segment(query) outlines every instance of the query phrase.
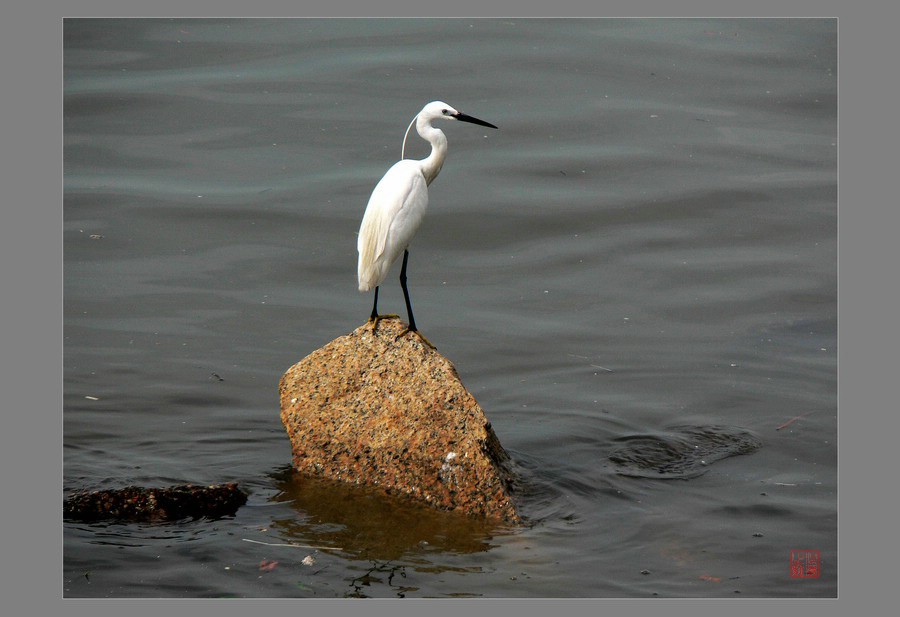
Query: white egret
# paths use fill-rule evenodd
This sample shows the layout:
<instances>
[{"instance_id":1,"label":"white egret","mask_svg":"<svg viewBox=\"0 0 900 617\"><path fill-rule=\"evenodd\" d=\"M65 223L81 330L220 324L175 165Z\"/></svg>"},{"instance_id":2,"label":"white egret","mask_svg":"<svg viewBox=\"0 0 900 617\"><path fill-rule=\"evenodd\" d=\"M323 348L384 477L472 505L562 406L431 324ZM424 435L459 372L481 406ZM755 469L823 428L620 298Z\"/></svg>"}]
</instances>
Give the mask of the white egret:
<instances>
[{"instance_id":1,"label":"white egret","mask_svg":"<svg viewBox=\"0 0 900 617\"><path fill-rule=\"evenodd\" d=\"M431 144L431 154L423 160L403 159L392 166L374 188L364 214L358 236L358 280L360 293L375 289L373 308L369 320L373 322L373 330L377 329L378 320L397 315L379 315L377 309L379 286L384 280L390 268L402 252L403 256L400 278L409 320L408 327L400 335L415 331L424 342L433 347L417 330L408 293L406 272L409 253L408 246L422 222L428 203L428 187L440 171L447 153L447 139L443 132L431 125L435 119L457 120L497 129L494 125L460 112L442 101L428 103L414 118L407 130L407 136L414 121L418 134Z\"/></svg>"}]
</instances>

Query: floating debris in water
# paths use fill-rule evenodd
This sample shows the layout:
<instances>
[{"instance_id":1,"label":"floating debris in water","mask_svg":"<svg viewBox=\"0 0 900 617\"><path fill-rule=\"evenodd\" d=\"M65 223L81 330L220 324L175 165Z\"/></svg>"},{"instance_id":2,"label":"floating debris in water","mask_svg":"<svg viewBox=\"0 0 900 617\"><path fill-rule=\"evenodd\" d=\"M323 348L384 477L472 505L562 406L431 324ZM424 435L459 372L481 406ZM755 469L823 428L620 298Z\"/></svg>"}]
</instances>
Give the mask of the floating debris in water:
<instances>
[{"instance_id":1,"label":"floating debris in water","mask_svg":"<svg viewBox=\"0 0 900 617\"><path fill-rule=\"evenodd\" d=\"M815 413L812 411L805 413L794 417L775 428L776 432L777 431L781 430L787 427L801 419L813 413Z\"/></svg>"},{"instance_id":2,"label":"floating debris in water","mask_svg":"<svg viewBox=\"0 0 900 617\"><path fill-rule=\"evenodd\" d=\"M281 547L298 548L320 550L328 550L341 551L344 550L340 547L316 546L305 545L292 543L273 543L255 540L246 538L242 538L242 541L262 545L273 547Z\"/></svg>"}]
</instances>

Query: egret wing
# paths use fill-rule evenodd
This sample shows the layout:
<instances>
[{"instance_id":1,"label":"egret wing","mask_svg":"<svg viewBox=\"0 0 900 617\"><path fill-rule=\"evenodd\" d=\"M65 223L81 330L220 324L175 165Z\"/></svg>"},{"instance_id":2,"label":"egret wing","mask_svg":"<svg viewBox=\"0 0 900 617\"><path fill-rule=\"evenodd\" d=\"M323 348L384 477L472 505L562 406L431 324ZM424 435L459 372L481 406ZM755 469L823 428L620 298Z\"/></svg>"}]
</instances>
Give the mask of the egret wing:
<instances>
[{"instance_id":1,"label":"egret wing","mask_svg":"<svg viewBox=\"0 0 900 617\"><path fill-rule=\"evenodd\" d=\"M376 186L369 200L360 228L358 240L359 261L358 272L360 291L366 291L380 284L390 267L408 244L422 218L427 201L427 187L419 166L415 161L403 160L392 166ZM418 210L423 211L417 215Z\"/></svg>"}]
</instances>

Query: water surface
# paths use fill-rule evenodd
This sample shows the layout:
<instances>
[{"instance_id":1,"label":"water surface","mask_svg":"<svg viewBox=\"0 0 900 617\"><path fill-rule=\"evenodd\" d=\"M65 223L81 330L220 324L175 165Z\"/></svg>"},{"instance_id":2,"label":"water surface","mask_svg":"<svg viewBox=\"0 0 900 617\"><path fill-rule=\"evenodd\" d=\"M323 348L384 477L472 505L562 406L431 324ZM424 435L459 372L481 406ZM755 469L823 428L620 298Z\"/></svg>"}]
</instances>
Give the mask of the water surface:
<instances>
[{"instance_id":1,"label":"water surface","mask_svg":"<svg viewBox=\"0 0 900 617\"><path fill-rule=\"evenodd\" d=\"M233 519L155 524L64 524L64 596L647 597L836 597L837 405L836 401L837 47L836 20L66 20L64 28L64 489L239 481L251 498ZM438 98L501 129L448 125L449 158L430 190L430 211L411 248L410 286L419 327L457 367L523 477L521 508L532 524L514 531L383 503L376 495L307 483L289 473L290 446L279 419L277 380L291 364L366 320L372 298L355 290L356 233L370 190L400 153L403 131L422 104ZM750 432L763 446L754 453L719 460L689 480L621 475L609 456L630 438L669 434L672 426L714 426ZM798 581L789 576L791 549L821 550L822 578ZM404 309L395 269L379 296L383 312ZM425 144L414 138L408 156L425 156Z\"/></svg>"}]
</instances>

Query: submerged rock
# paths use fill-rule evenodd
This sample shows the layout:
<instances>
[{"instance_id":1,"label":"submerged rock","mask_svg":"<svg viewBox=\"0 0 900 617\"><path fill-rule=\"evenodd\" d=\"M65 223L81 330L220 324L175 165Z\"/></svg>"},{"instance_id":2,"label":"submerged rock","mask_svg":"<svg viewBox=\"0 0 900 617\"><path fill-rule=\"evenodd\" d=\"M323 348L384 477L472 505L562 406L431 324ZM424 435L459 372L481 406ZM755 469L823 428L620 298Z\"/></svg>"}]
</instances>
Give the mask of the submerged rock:
<instances>
[{"instance_id":1,"label":"submerged rock","mask_svg":"<svg viewBox=\"0 0 900 617\"><path fill-rule=\"evenodd\" d=\"M684 426L671 426L665 433L630 435L616 439L624 444L609 455L609 459L615 464L617 473L622 475L660 479L687 479L701 475L708 470L708 465L725 458L755 452L763 445L758 437L748 430L730 426Z\"/></svg>"},{"instance_id":2,"label":"submerged rock","mask_svg":"<svg viewBox=\"0 0 900 617\"><path fill-rule=\"evenodd\" d=\"M162 488L149 488L133 486L117 489L86 491L73 494L64 501L64 518L73 520L90 521L109 519L136 521L170 521L185 518L217 518L234 514L238 508L246 503L247 495L234 483L206 486L189 484Z\"/></svg>"},{"instance_id":3,"label":"submerged rock","mask_svg":"<svg viewBox=\"0 0 900 617\"><path fill-rule=\"evenodd\" d=\"M406 326L398 319L381 320L375 333L370 322L322 347L286 371L280 382L281 418L291 441L294 467L301 472L350 483L379 487L389 493L405 495L439 508L516 523L520 520L510 496L511 476L505 465L509 458L473 396L465 389L452 363L412 333L399 337Z\"/></svg>"}]
</instances>

